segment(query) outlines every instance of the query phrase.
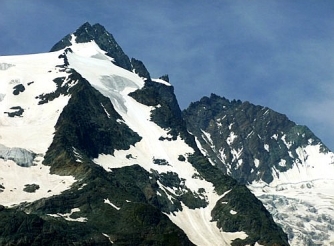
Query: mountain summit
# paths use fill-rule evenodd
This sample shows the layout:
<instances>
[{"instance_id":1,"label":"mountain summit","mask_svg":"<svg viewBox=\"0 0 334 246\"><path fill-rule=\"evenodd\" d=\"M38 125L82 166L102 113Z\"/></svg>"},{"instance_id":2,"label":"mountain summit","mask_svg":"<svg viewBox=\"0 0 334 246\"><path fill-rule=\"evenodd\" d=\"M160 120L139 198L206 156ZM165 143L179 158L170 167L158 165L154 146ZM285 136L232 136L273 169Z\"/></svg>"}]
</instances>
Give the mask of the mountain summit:
<instances>
[{"instance_id":1,"label":"mountain summit","mask_svg":"<svg viewBox=\"0 0 334 246\"><path fill-rule=\"evenodd\" d=\"M287 225L282 219L272 216L277 214L285 218L290 217L278 201L294 203L281 193L274 195L274 191L286 190L290 192L293 186L305 185L304 189L320 193L327 202L328 195L317 187L326 180L314 181L311 168L306 170L307 176L300 176L295 167L299 170L306 165L321 166L313 159L323 155L322 167L332 168L331 153L305 127L292 131L294 124L286 119L274 121L275 126L287 121L285 127L273 126L267 131L264 127L266 117L260 117L263 108L252 107L249 103L242 109L225 99L214 96L202 99L182 113L167 75L157 79L152 78L142 62L126 55L110 33L102 25L85 23L73 33L66 36L52 48L50 53L30 55L0 57L0 221L3 231L0 235L1 245L240 245L286 245L308 241L314 243L314 238L306 237L311 225L317 228L318 224L305 220L304 231L296 229L291 221ZM320 207L303 203L306 216L317 214L323 223L329 221L330 212L327 205ZM269 147L268 154L254 144L262 141L238 141L253 127L254 115L256 120L264 123L255 124L254 135L258 134ZM291 147L271 154L269 150L283 144L268 144L272 133ZM312 234L320 240L331 242L329 226L324 234ZM284 158L289 155L292 159L302 154L304 159L300 164ZM236 117L239 109L251 112ZM309 141L295 140L296 133ZM290 183L284 183L282 177L288 174ZM270 111L271 119L277 118L276 112ZM285 138L284 132L289 129L293 132ZM256 175L251 173L248 168L254 168ZM296 170L291 177L289 169ZM317 150L308 146L320 146ZM268 164L265 160L274 160ZM329 178L326 184L332 184Z\"/></svg>"},{"instance_id":2,"label":"mountain summit","mask_svg":"<svg viewBox=\"0 0 334 246\"><path fill-rule=\"evenodd\" d=\"M96 24L92 25L86 22L73 33L66 36L60 41L53 46L50 51L52 52L61 50L72 45L72 42L77 44L82 43L95 42L102 50L106 52L105 54L113 59L114 64L130 71L131 71L132 67L129 58L123 51L114 38L102 25Z\"/></svg>"}]
</instances>

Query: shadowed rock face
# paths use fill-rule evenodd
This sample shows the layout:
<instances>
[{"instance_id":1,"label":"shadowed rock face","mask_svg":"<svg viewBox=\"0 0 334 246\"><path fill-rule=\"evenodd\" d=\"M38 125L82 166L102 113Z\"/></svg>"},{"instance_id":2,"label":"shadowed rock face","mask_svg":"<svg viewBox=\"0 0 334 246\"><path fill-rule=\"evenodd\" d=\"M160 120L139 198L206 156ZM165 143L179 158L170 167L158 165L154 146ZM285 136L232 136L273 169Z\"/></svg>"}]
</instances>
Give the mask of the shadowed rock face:
<instances>
[{"instance_id":1,"label":"shadowed rock face","mask_svg":"<svg viewBox=\"0 0 334 246\"><path fill-rule=\"evenodd\" d=\"M228 174L243 184L251 183L255 180L262 180L267 183L272 182L274 170L281 172L285 172L294 166L303 162L298 153L298 149L304 146L321 144L321 152L327 153L330 150L305 126L297 125L285 116L266 107L255 105L248 102L244 102L233 100L231 101L213 94L209 97L203 97L200 101L192 103L183 113L189 131L196 136L202 147L214 164L225 173ZM284 165L280 164L284 161Z\"/></svg>"},{"instance_id":2,"label":"shadowed rock face","mask_svg":"<svg viewBox=\"0 0 334 246\"><path fill-rule=\"evenodd\" d=\"M14 161L17 165L24 167L28 167L33 165L33 161L36 155L36 154L28 150L21 148L13 147L15 148L10 148L0 144L0 158L6 160L4 161L10 160Z\"/></svg>"}]
</instances>

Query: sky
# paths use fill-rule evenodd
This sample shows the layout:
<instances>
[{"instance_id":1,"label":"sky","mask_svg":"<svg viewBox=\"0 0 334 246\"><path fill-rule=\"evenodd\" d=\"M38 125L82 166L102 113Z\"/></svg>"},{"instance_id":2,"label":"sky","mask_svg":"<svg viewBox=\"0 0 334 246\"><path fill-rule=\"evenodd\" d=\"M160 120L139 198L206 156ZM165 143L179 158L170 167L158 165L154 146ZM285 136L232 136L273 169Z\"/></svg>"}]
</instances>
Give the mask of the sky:
<instances>
[{"instance_id":1,"label":"sky","mask_svg":"<svg viewBox=\"0 0 334 246\"><path fill-rule=\"evenodd\" d=\"M181 109L187 108L189 104L213 93L231 100L238 99L267 107L284 114L298 124L308 126L332 151L334 148L334 0L215 0L211 1L189 0L167 0L163 1L145 0L97 0L0 0L0 55L15 55L48 52L55 43L87 21L92 24L100 23L111 33L127 55L142 60L154 79L168 73Z\"/></svg>"}]
</instances>

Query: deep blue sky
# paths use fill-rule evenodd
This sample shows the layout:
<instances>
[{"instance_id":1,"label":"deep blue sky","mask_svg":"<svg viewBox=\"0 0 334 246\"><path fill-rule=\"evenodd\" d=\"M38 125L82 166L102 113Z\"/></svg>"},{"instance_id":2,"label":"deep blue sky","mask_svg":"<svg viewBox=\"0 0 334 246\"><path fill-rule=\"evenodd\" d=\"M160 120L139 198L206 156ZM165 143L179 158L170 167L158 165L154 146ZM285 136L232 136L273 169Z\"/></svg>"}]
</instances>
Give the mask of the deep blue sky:
<instances>
[{"instance_id":1,"label":"deep blue sky","mask_svg":"<svg viewBox=\"0 0 334 246\"><path fill-rule=\"evenodd\" d=\"M0 0L0 55L8 55L47 52L58 41L67 34L73 32L86 21L92 24L100 23L112 34L128 56L142 60L154 78L167 73L175 89L181 108L187 107L192 101L196 101L212 92L230 99L238 99L269 107L288 116L292 120L299 124L306 125L334 151L334 0L279 0L275 1L265 0L250 1L244 0L201 1L179 0L160 1L150 0L95 1L91 0Z\"/></svg>"}]
</instances>

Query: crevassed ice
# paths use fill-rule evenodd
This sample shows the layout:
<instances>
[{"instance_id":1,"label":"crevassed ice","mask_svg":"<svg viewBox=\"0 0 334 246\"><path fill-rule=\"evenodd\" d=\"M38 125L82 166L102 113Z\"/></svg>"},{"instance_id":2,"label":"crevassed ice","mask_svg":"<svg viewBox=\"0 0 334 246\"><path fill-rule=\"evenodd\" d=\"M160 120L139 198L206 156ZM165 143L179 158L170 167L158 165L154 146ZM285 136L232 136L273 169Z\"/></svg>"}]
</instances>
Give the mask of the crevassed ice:
<instances>
[{"instance_id":1,"label":"crevassed ice","mask_svg":"<svg viewBox=\"0 0 334 246\"><path fill-rule=\"evenodd\" d=\"M6 160L12 160L18 165L24 167L28 167L33 165L33 162L35 155L34 153L28 150L21 148L13 147L15 148L9 148L2 144L0 144L0 158Z\"/></svg>"},{"instance_id":2,"label":"crevassed ice","mask_svg":"<svg viewBox=\"0 0 334 246\"><path fill-rule=\"evenodd\" d=\"M127 109L125 105L125 100L121 94L120 96L120 92L124 90L126 88L132 88L137 89L139 88L137 84L136 84L132 81L124 77L116 75L103 75L100 80L101 82L104 86L104 88L100 90L103 95L109 97L111 100L114 106L115 106L120 110L125 113L127 112Z\"/></svg>"}]
</instances>

